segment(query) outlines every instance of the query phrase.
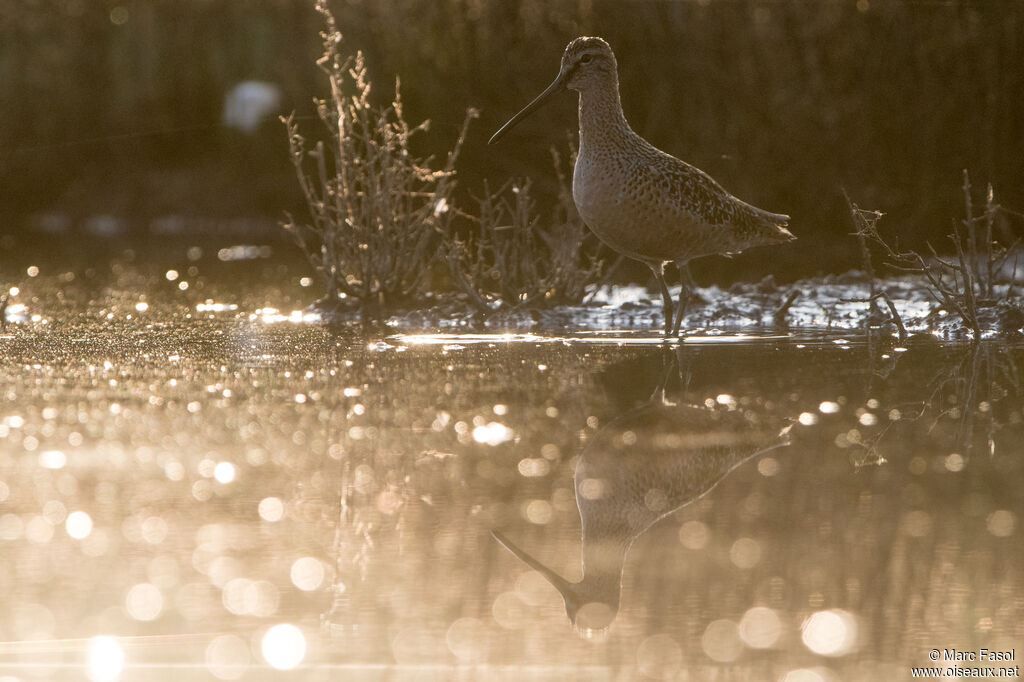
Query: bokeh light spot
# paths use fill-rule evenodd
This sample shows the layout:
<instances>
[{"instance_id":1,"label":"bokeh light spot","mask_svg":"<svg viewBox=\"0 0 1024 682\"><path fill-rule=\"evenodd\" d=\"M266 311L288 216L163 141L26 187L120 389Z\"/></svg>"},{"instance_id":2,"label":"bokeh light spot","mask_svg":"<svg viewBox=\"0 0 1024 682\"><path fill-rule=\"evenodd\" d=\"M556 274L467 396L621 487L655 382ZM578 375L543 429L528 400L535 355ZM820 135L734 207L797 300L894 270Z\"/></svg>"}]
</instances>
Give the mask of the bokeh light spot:
<instances>
[{"instance_id":1,"label":"bokeh light spot","mask_svg":"<svg viewBox=\"0 0 1024 682\"><path fill-rule=\"evenodd\" d=\"M313 591L319 588L323 584L326 574L323 563L316 558L307 556L298 559L291 565L290 575L292 583L301 590L306 591Z\"/></svg>"},{"instance_id":2,"label":"bokeh light spot","mask_svg":"<svg viewBox=\"0 0 1024 682\"><path fill-rule=\"evenodd\" d=\"M678 643L670 636L666 634L657 634L645 639L637 649L637 664L639 669L644 675L656 679L671 679L675 676L682 664L682 652Z\"/></svg>"},{"instance_id":3,"label":"bokeh light spot","mask_svg":"<svg viewBox=\"0 0 1024 682\"><path fill-rule=\"evenodd\" d=\"M681 542L684 547L691 550L700 550L705 548L710 540L710 531L707 525L700 521L692 520L685 523L680 527L679 536Z\"/></svg>"},{"instance_id":4,"label":"bokeh light spot","mask_svg":"<svg viewBox=\"0 0 1024 682\"><path fill-rule=\"evenodd\" d=\"M474 427L472 434L473 440L479 443L495 446L513 439L513 432L511 428L499 422L491 422Z\"/></svg>"},{"instance_id":5,"label":"bokeh light spot","mask_svg":"<svg viewBox=\"0 0 1024 682\"><path fill-rule=\"evenodd\" d=\"M525 508L525 516L531 523L539 525L545 525L551 521L553 514L553 509L551 504L546 500L535 499L530 501Z\"/></svg>"},{"instance_id":6,"label":"bokeh light spot","mask_svg":"<svg viewBox=\"0 0 1024 682\"><path fill-rule=\"evenodd\" d=\"M38 457L38 462L41 467L54 470L63 468L67 462L67 458L64 452L57 450L48 450L40 453Z\"/></svg>"},{"instance_id":7,"label":"bokeh light spot","mask_svg":"<svg viewBox=\"0 0 1024 682\"><path fill-rule=\"evenodd\" d=\"M258 509L258 515L265 521L272 522L276 522L283 519L285 511L283 501L276 497L268 497L263 499L259 502Z\"/></svg>"},{"instance_id":8,"label":"bokeh light spot","mask_svg":"<svg viewBox=\"0 0 1024 682\"><path fill-rule=\"evenodd\" d=\"M726 619L720 619L710 623L701 637L701 646L705 654L710 658L719 662L731 662L737 659L741 653L743 648L736 623Z\"/></svg>"},{"instance_id":9,"label":"bokeh light spot","mask_svg":"<svg viewBox=\"0 0 1024 682\"><path fill-rule=\"evenodd\" d=\"M221 461L214 466L213 476L219 483L226 484L231 483L235 478L236 472L235 467L231 462Z\"/></svg>"},{"instance_id":10,"label":"bokeh light spot","mask_svg":"<svg viewBox=\"0 0 1024 682\"><path fill-rule=\"evenodd\" d=\"M261 642L261 651L264 658L273 668L280 670L288 670L297 667L305 657L306 651L306 640L301 630L293 625L285 623L273 626L264 635Z\"/></svg>"},{"instance_id":11,"label":"bokeh light spot","mask_svg":"<svg viewBox=\"0 0 1024 682\"><path fill-rule=\"evenodd\" d=\"M65 527L66 531L70 537L81 540L89 536L92 531L93 523L89 514L83 511L75 511L69 514L65 522Z\"/></svg>"},{"instance_id":12,"label":"bokeh light spot","mask_svg":"<svg viewBox=\"0 0 1024 682\"><path fill-rule=\"evenodd\" d=\"M131 587L126 596L125 607L130 616L134 619L140 621L152 621L159 617L163 609L164 600L161 592L155 585L148 583L140 583Z\"/></svg>"},{"instance_id":13,"label":"bokeh light spot","mask_svg":"<svg viewBox=\"0 0 1024 682\"><path fill-rule=\"evenodd\" d=\"M813 652L825 656L842 656L852 651L856 644L857 638L857 623L852 614L838 609L815 612L805 621L802 627L802 640L806 647Z\"/></svg>"},{"instance_id":14,"label":"bokeh light spot","mask_svg":"<svg viewBox=\"0 0 1024 682\"><path fill-rule=\"evenodd\" d=\"M738 628L738 632L741 639L747 646L757 649L767 649L772 647L780 640L782 633L782 622L777 612L770 608L758 606L747 610L741 618Z\"/></svg>"},{"instance_id":15,"label":"bokeh light spot","mask_svg":"<svg viewBox=\"0 0 1024 682\"><path fill-rule=\"evenodd\" d=\"M735 566L742 569L750 569L759 563L761 556L761 548L759 543L755 540L751 538L739 538L733 544L730 549L730 559Z\"/></svg>"},{"instance_id":16,"label":"bokeh light spot","mask_svg":"<svg viewBox=\"0 0 1024 682\"><path fill-rule=\"evenodd\" d=\"M527 606L515 592L504 592L495 599L492 605L492 615L500 627L507 629L522 629L526 627L528 620Z\"/></svg>"},{"instance_id":17,"label":"bokeh light spot","mask_svg":"<svg viewBox=\"0 0 1024 682\"><path fill-rule=\"evenodd\" d=\"M219 679L226 680L235 680L243 676L250 663L251 658L248 643L237 635L225 634L217 637L210 642L205 651L205 663L210 673Z\"/></svg>"},{"instance_id":18,"label":"bokeh light spot","mask_svg":"<svg viewBox=\"0 0 1024 682\"><path fill-rule=\"evenodd\" d=\"M94 682L103 682L115 680L119 677L124 667L125 656L122 647L115 638L108 636L97 636L89 640L87 677Z\"/></svg>"},{"instance_id":19,"label":"bokeh light spot","mask_svg":"<svg viewBox=\"0 0 1024 682\"><path fill-rule=\"evenodd\" d=\"M484 624L476 618L466 617L457 620L449 627L446 633L446 643L450 651L462 662L473 662L485 660L488 650L487 633Z\"/></svg>"},{"instance_id":20,"label":"bokeh light spot","mask_svg":"<svg viewBox=\"0 0 1024 682\"><path fill-rule=\"evenodd\" d=\"M823 414L833 414L839 412L840 406L837 402L831 401L824 401L819 404L819 412Z\"/></svg>"},{"instance_id":21,"label":"bokeh light spot","mask_svg":"<svg viewBox=\"0 0 1024 682\"><path fill-rule=\"evenodd\" d=\"M1008 537L1014 533L1016 524L1016 518L1013 512L1008 510L996 510L987 517L986 524L988 532L992 535L998 537Z\"/></svg>"}]
</instances>

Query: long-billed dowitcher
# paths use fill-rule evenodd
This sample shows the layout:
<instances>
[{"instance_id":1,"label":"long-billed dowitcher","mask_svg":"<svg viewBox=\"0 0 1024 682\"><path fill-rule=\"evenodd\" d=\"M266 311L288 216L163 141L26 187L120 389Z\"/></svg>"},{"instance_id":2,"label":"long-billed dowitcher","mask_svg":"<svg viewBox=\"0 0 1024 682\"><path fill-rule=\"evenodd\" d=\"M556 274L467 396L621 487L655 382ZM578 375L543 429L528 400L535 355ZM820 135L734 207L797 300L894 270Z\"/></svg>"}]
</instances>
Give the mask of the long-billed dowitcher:
<instances>
[{"instance_id":1,"label":"long-billed dowitcher","mask_svg":"<svg viewBox=\"0 0 1024 682\"><path fill-rule=\"evenodd\" d=\"M544 91L505 124L489 139L492 144L556 93L564 89L578 90L580 142L573 178L573 198L581 218L600 239L618 253L648 264L661 289L666 335L678 334L692 282L687 265L692 258L716 254L731 255L750 247L790 241L795 238L786 228L789 216L761 210L734 197L706 173L654 147L629 127L620 103L616 58L607 42L597 37L580 37L570 41L563 54L558 76ZM682 282L678 314L673 325L674 305L664 277L664 264L672 262L679 268Z\"/></svg>"},{"instance_id":2,"label":"long-billed dowitcher","mask_svg":"<svg viewBox=\"0 0 1024 682\"><path fill-rule=\"evenodd\" d=\"M657 392L651 401L615 419L597 432L578 458L574 476L575 494L581 522L582 541L581 552L582 575L579 582L568 581L495 530L491 534L512 553L543 576L561 593L569 620L580 634L588 636L609 628L619 610L623 568L628 548L655 522L707 493L723 478L749 459L788 443L789 426L780 430L750 420L744 412L715 410L703 406L675 405L665 400L663 392Z\"/></svg>"}]
</instances>

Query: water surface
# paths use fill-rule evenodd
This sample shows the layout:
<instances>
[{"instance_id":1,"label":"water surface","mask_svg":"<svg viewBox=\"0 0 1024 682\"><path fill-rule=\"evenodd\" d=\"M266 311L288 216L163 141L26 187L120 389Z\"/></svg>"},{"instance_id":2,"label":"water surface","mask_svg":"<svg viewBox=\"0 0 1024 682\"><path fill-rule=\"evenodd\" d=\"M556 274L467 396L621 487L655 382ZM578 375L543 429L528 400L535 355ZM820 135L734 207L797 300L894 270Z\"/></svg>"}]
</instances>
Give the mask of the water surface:
<instances>
[{"instance_id":1,"label":"water surface","mask_svg":"<svg viewBox=\"0 0 1024 682\"><path fill-rule=\"evenodd\" d=\"M325 327L251 305L143 297L124 289L57 302L44 296L0 332L0 679L280 679L286 668L290 679L634 679L831 681L910 679L910 666L928 666L930 649L1003 650L1024 643L1022 406L1024 346L1004 341L952 345L923 334L900 343L888 335L731 331L666 346L646 331L553 335L478 333L447 336ZM547 570L572 591L569 603L542 574Z\"/></svg>"}]
</instances>

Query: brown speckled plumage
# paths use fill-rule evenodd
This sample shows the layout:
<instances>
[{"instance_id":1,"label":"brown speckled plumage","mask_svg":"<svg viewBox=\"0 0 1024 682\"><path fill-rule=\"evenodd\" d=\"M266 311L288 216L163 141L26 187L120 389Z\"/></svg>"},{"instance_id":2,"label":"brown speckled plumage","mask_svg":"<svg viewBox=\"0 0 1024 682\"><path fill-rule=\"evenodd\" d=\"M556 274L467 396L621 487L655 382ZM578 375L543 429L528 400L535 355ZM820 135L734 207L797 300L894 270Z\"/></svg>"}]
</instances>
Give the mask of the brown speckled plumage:
<instances>
[{"instance_id":1,"label":"brown speckled plumage","mask_svg":"<svg viewBox=\"0 0 1024 682\"><path fill-rule=\"evenodd\" d=\"M783 243L796 238L785 228L790 217L762 210L733 197L706 173L654 147L628 127L620 102L616 61L610 46L600 37L579 37L570 42L563 55L559 75L550 87L494 135L492 143L562 87L579 91L580 146L573 179L573 197L579 213L590 229L613 250L650 265L665 300L666 334L672 330L672 304L663 276L664 264L675 263L687 278L687 263L693 258L716 254L733 254L755 246ZM681 323L687 286L684 281L675 333Z\"/></svg>"}]
</instances>

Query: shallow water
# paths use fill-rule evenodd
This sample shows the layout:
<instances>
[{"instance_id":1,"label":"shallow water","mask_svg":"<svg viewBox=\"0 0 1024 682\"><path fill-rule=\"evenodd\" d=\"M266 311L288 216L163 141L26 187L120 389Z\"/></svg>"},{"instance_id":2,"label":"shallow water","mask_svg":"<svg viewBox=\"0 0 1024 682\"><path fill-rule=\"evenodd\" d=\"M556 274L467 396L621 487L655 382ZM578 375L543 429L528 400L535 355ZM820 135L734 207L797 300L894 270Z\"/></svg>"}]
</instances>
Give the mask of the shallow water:
<instances>
[{"instance_id":1,"label":"shallow water","mask_svg":"<svg viewBox=\"0 0 1024 682\"><path fill-rule=\"evenodd\" d=\"M301 322L273 290L227 303L144 279L139 286L37 294L0 333L0 594L0 679L278 679L287 668L291 679L635 679L835 681L911 678L911 666L930 666L930 650L1007 650L1024 643L1024 502L1023 345L994 340L978 345L942 343L929 334L898 343L891 335L726 329L666 347L648 331L439 335L327 327ZM548 570L561 577L567 600L541 574ZM284 314L265 310L278 297Z\"/></svg>"}]
</instances>

